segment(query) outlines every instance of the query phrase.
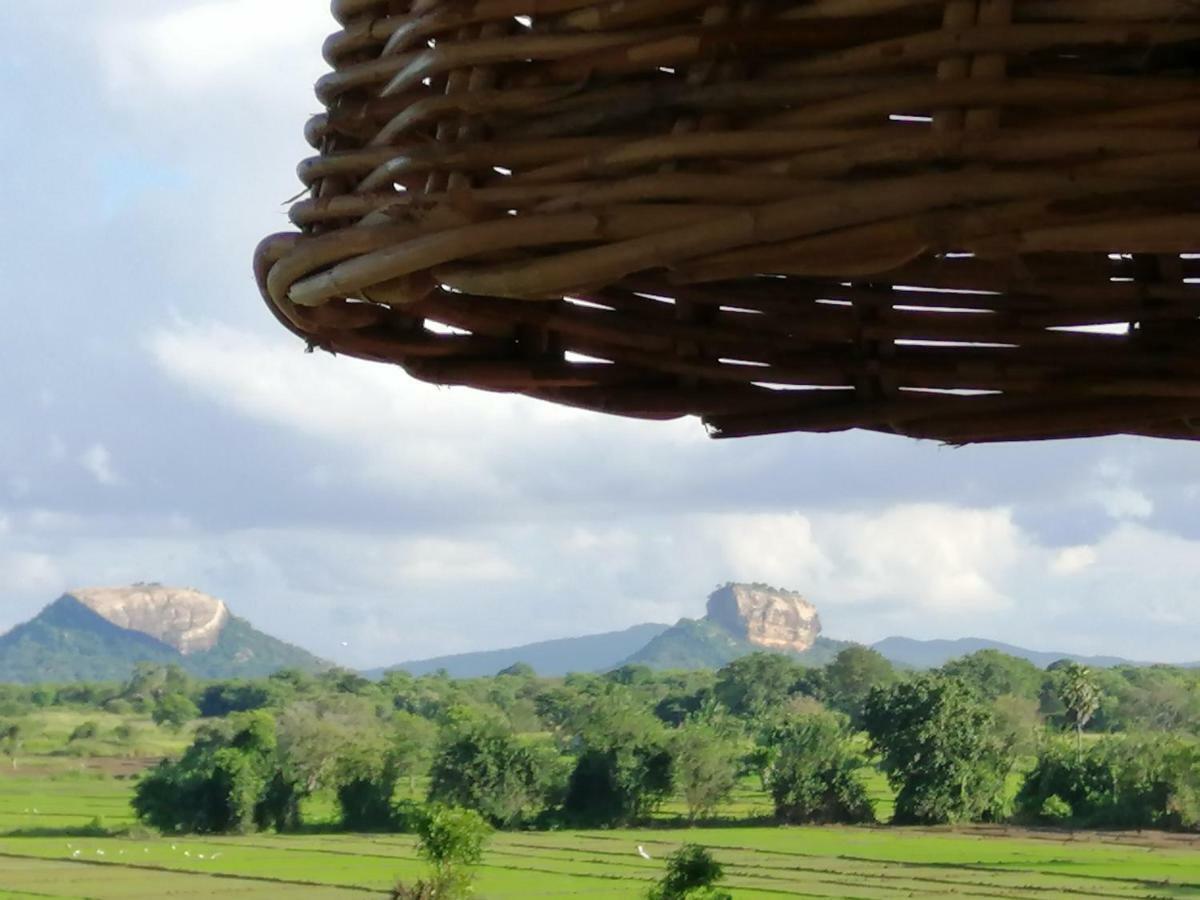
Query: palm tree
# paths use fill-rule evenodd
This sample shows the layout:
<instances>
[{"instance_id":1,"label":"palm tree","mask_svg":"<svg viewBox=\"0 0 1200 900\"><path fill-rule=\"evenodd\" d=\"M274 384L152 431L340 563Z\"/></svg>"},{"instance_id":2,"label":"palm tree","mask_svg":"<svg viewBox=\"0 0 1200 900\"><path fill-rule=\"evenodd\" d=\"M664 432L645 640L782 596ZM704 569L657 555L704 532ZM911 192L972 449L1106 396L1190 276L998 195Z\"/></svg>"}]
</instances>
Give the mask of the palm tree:
<instances>
[{"instance_id":1,"label":"palm tree","mask_svg":"<svg viewBox=\"0 0 1200 900\"><path fill-rule=\"evenodd\" d=\"M1071 663L1063 668L1059 689L1059 698L1065 707L1070 720L1075 727L1077 738L1077 751L1082 757L1082 731L1100 706L1101 693L1089 669L1077 663Z\"/></svg>"}]
</instances>

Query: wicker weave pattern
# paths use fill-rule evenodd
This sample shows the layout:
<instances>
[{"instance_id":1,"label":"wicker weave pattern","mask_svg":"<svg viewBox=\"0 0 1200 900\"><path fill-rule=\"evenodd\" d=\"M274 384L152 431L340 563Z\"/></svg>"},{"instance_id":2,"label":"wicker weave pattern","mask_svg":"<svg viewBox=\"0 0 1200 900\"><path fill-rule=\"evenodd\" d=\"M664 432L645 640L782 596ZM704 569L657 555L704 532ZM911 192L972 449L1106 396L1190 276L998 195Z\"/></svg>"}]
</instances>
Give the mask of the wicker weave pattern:
<instances>
[{"instance_id":1,"label":"wicker weave pattern","mask_svg":"<svg viewBox=\"0 0 1200 900\"><path fill-rule=\"evenodd\" d=\"M650 418L700 415L716 437L864 428L960 443L1130 433L1183 438L1200 437L1200 6L1195 0L442 0L334 0L340 30L324 47L333 71L316 86L326 110L306 128L317 155L299 166L308 194L290 212L301 233L268 237L256 258L263 294L280 320L314 347L400 365L423 381L513 392L610 413Z\"/></svg>"}]
</instances>

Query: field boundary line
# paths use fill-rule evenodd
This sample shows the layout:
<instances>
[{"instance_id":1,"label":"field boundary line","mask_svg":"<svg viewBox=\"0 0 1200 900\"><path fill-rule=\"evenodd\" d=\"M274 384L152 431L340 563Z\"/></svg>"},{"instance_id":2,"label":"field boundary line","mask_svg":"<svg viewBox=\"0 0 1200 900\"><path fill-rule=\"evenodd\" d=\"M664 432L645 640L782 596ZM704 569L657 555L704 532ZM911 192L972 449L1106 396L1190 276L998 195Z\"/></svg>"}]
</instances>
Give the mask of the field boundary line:
<instances>
[{"instance_id":1,"label":"field boundary line","mask_svg":"<svg viewBox=\"0 0 1200 900\"><path fill-rule=\"evenodd\" d=\"M109 870L120 869L229 880L251 881L268 884L292 885L300 887L329 888L371 894L378 897L386 896L386 892L357 885L347 885L291 879L275 878L258 875L240 875L224 872L203 872L186 869L176 869L145 864L106 862L84 859L68 859L52 858L0 851L0 858L47 863L55 863L90 866Z\"/></svg>"}]
</instances>

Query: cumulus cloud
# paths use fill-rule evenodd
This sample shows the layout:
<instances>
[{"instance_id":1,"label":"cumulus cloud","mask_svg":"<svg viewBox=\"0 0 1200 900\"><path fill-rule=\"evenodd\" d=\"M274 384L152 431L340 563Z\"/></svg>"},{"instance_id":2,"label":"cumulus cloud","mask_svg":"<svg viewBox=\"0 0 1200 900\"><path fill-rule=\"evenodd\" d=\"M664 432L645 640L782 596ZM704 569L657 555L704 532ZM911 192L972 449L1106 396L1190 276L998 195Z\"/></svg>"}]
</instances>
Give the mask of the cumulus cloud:
<instances>
[{"instance_id":1,"label":"cumulus cloud","mask_svg":"<svg viewBox=\"0 0 1200 900\"><path fill-rule=\"evenodd\" d=\"M107 85L112 93L133 100L144 99L148 93L166 92L178 97L219 89L242 93L268 90L278 85L280 60L318 61L320 40L336 28L326 3L299 3L294 0L217 0L210 2L168 5L152 12L143 7L103 26L100 46Z\"/></svg>"},{"instance_id":2,"label":"cumulus cloud","mask_svg":"<svg viewBox=\"0 0 1200 900\"><path fill-rule=\"evenodd\" d=\"M927 504L898 506L873 512L722 516L711 523L709 532L726 557L733 577L797 586L838 606L893 604L909 613L963 615L1007 609L1013 602L1001 585L1002 578L1028 548L1008 509L984 510Z\"/></svg>"},{"instance_id":3,"label":"cumulus cloud","mask_svg":"<svg viewBox=\"0 0 1200 900\"><path fill-rule=\"evenodd\" d=\"M644 466L647 458L629 451L628 443L637 443L654 458L664 458L680 445L701 445L705 439L694 422L669 423L654 431L636 423L603 420L577 410L516 397L492 395L461 388L439 388L410 379L399 369L321 354L304 354L298 342L285 338L268 338L224 325L179 325L153 333L146 342L151 356L164 373L200 396L235 413L341 450L361 477L406 493L423 492L433 486L473 497L476 505L485 500L515 499L521 488L553 486L561 475L579 476L578 459L592 436L611 446L627 445L620 462L635 470ZM573 492L583 486L568 477L560 483ZM334 477L323 470L321 480Z\"/></svg>"},{"instance_id":4,"label":"cumulus cloud","mask_svg":"<svg viewBox=\"0 0 1200 900\"><path fill-rule=\"evenodd\" d=\"M1050 565L1050 570L1053 574L1063 576L1073 575L1088 569L1097 562L1098 556L1096 549L1089 546L1076 546L1062 549L1053 556Z\"/></svg>"},{"instance_id":5,"label":"cumulus cloud","mask_svg":"<svg viewBox=\"0 0 1200 900\"><path fill-rule=\"evenodd\" d=\"M102 486L111 487L121 484L122 480L114 470L110 451L101 443L94 443L83 452L79 458L80 465Z\"/></svg>"}]
</instances>

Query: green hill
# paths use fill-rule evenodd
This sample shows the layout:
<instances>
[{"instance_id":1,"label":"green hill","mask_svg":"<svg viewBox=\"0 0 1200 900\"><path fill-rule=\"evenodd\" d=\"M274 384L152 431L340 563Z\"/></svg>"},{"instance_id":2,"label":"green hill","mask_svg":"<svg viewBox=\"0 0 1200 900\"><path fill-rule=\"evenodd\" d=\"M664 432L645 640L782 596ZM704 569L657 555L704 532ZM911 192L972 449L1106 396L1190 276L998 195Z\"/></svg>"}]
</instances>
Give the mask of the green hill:
<instances>
[{"instance_id":1,"label":"green hill","mask_svg":"<svg viewBox=\"0 0 1200 900\"><path fill-rule=\"evenodd\" d=\"M764 649L738 637L725 628L707 619L689 619L685 618L650 641L647 645L623 661L628 664L642 664L658 670L675 669L679 670L712 669L719 668L739 658ZM829 662L850 643L818 637L811 649L801 652L785 652L790 656L808 665L821 666Z\"/></svg>"},{"instance_id":2,"label":"green hill","mask_svg":"<svg viewBox=\"0 0 1200 900\"><path fill-rule=\"evenodd\" d=\"M138 662L174 663L198 678L263 677L285 667L314 671L329 667L327 663L303 650L258 631L245 620L229 615L211 647L184 654L171 644L138 630L119 626L68 594L44 609L38 616L0 637L0 682L37 683L65 683L79 681L121 681L129 676Z\"/></svg>"},{"instance_id":3,"label":"green hill","mask_svg":"<svg viewBox=\"0 0 1200 900\"><path fill-rule=\"evenodd\" d=\"M1107 668L1124 665L1143 666L1152 664L1131 661L1123 658L1110 656L1089 656L1060 651L1037 651L995 641L978 638L966 638L951 640L918 640L901 637L890 637L874 644L873 648L895 663L915 668L936 668L951 660L987 649L997 650L1008 655L1027 660L1042 669L1059 660L1068 659L1095 668Z\"/></svg>"},{"instance_id":4,"label":"green hill","mask_svg":"<svg viewBox=\"0 0 1200 900\"><path fill-rule=\"evenodd\" d=\"M453 677L463 678L492 676L503 669L518 663L528 664L540 675L549 677L560 676L573 672L597 672L612 668L669 627L662 624L643 624L622 631L546 641L505 649L445 656L401 663L386 670L404 670L418 676L444 669ZM364 673L369 677L379 677L385 670L376 670Z\"/></svg>"}]
</instances>

